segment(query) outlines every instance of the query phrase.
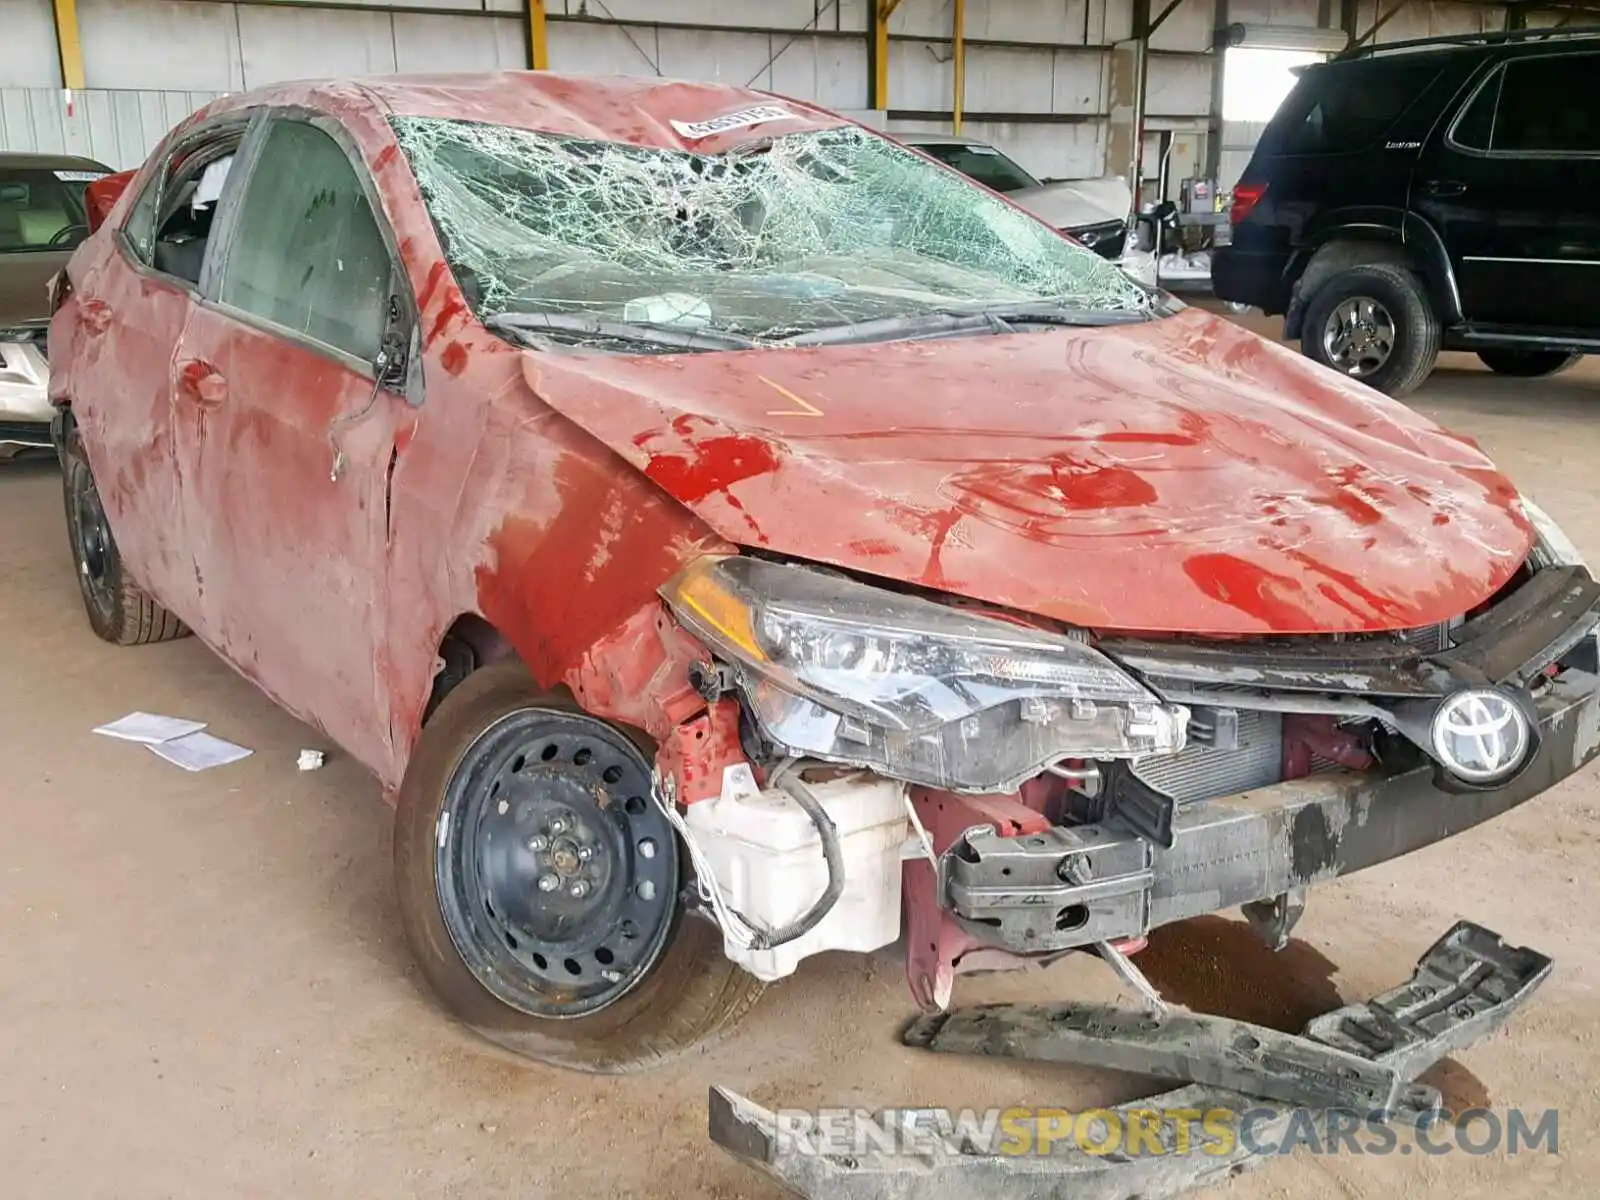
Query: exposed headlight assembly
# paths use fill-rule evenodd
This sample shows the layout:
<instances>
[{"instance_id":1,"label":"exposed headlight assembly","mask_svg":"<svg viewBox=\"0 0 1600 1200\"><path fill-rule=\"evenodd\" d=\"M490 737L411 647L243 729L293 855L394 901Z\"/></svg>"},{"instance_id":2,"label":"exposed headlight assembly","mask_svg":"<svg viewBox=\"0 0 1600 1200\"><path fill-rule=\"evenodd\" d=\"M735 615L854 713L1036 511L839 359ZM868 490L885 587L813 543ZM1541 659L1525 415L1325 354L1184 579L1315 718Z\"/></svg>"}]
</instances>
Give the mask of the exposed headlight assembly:
<instances>
[{"instance_id":1,"label":"exposed headlight assembly","mask_svg":"<svg viewBox=\"0 0 1600 1200\"><path fill-rule=\"evenodd\" d=\"M662 593L680 621L736 669L741 689L766 737L790 753L869 767L894 778L960 791L1009 791L1062 758L1126 758L1179 751L1185 744L1188 710L1162 701L1086 642L855 582L820 570L741 557L700 560L667 585Z\"/></svg>"}]
</instances>

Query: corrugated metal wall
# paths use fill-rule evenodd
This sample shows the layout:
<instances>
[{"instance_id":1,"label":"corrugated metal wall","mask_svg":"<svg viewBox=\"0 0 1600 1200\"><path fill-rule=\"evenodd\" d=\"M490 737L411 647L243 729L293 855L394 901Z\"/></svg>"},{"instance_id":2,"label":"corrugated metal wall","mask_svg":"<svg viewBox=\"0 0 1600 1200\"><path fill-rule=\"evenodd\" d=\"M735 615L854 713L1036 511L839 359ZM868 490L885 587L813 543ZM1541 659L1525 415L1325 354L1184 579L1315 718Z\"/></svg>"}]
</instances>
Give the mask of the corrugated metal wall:
<instances>
[{"instance_id":1,"label":"corrugated metal wall","mask_svg":"<svg viewBox=\"0 0 1600 1200\"><path fill-rule=\"evenodd\" d=\"M68 115L64 94L58 89L0 88L0 148L72 153L92 158L118 170L140 164L160 138L183 118L219 94L215 92L94 90L73 94L72 115Z\"/></svg>"},{"instance_id":2,"label":"corrugated metal wall","mask_svg":"<svg viewBox=\"0 0 1600 1200\"><path fill-rule=\"evenodd\" d=\"M63 123L49 0L0 0L6 52L0 55L0 88L26 90L9 96L0 144L88 147L115 166L136 162L149 142L122 115L150 109L143 90L162 89L158 108L183 107L173 93L205 97L289 78L406 71L520 68L526 60L520 0L345 0L353 8L335 11L222 0L78 0L85 66L93 94L78 101L95 119ZM755 86L858 114L868 106L867 0L548 0L550 65L558 70L650 73ZM1129 36L1133 0L967 0L968 54L966 112L982 119L968 120L966 133L1000 142L1038 175L1092 175L1103 169L1107 42ZM952 0L903 0L891 21L891 108L906 115L890 129L948 131L953 97ZM1156 38L1164 53L1151 65L1151 124L1204 129L1211 91L1208 49L1213 0L1185 0ZM377 4L461 10L457 13L360 11ZM112 141L101 113L119 114Z\"/></svg>"},{"instance_id":3,"label":"corrugated metal wall","mask_svg":"<svg viewBox=\"0 0 1600 1200\"><path fill-rule=\"evenodd\" d=\"M79 97L77 116L65 117L48 0L0 0L0 147L70 147L123 167L139 160L164 126L213 95L291 78L405 71L521 68L526 58L520 0L341 0L351 7L335 11L231 0L78 0L86 74L93 90ZM653 73L759 87L859 113L868 99L867 0L547 0L551 66L560 70ZM1133 0L967 0L967 133L999 142L1039 176L1091 175L1104 168L1108 44L1130 36ZM890 109L902 113L890 130L947 131L952 98L952 0L902 0L891 21ZM1147 127L1205 132L1212 98L1214 0L1183 0L1151 39ZM1416 0L1380 30L1379 41L1501 27L1503 10ZM1231 20L1302 27L1316 24L1320 0L1228 0ZM1389 0L1359 0L1363 28L1389 7ZM1235 156L1248 149L1233 132L1227 142ZM425 6L430 12L375 11Z\"/></svg>"}]
</instances>

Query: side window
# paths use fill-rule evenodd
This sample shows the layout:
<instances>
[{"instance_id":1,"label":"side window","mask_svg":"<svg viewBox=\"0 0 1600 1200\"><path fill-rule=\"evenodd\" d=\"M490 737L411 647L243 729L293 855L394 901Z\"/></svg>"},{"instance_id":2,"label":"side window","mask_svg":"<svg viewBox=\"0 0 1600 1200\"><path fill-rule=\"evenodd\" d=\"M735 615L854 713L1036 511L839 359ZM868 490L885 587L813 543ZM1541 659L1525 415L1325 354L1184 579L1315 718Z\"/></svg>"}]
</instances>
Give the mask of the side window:
<instances>
[{"instance_id":1,"label":"side window","mask_svg":"<svg viewBox=\"0 0 1600 1200\"><path fill-rule=\"evenodd\" d=\"M157 206L161 184L166 173L166 167L163 163L154 171L129 212L123 226L122 231L133 251L140 261L149 264L153 262L153 252Z\"/></svg>"},{"instance_id":2,"label":"side window","mask_svg":"<svg viewBox=\"0 0 1600 1200\"><path fill-rule=\"evenodd\" d=\"M1500 92L1504 77L1503 71L1495 71L1473 95L1451 131L1449 139L1461 148L1487 152L1491 147Z\"/></svg>"},{"instance_id":3,"label":"side window","mask_svg":"<svg viewBox=\"0 0 1600 1200\"><path fill-rule=\"evenodd\" d=\"M309 124L280 119L271 125L240 207L220 283L220 301L368 362L376 358L384 328L391 285L391 259L355 169L332 137Z\"/></svg>"},{"instance_id":4,"label":"side window","mask_svg":"<svg viewBox=\"0 0 1600 1200\"><path fill-rule=\"evenodd\" d=\"M1510 153L1600 153L1600 96L1594 85L1600 69L1600 56L1590 54L1522 59L1506 64L1491 144L1492 151Z\"/></svg>"},{"instance_id":5,"label":"side window","mask_svg":"<svg viewBox=\"0 0 1600 1200\"><path fill-rule=\"evenodd\" d=\"M136 200L121 230L137 258L157 271L194 285L198 283L222 192L244 134L242 128L235 127L178 147L159 167Z\"/></svg>"},{"instance_id":6,"label":"side window","mask_svg":"<svg viewBox=\"0 0 1600 1200\"><path fill-rule=\"evenodd\" d=\"M1438 77L1442 69L1436 61L1397 59L1315 68L1307 72L1275 116L1260 142L1268 153L1291 155L1337 154L1365 150L1382 138Z\"/></svg>"}]
</instances>

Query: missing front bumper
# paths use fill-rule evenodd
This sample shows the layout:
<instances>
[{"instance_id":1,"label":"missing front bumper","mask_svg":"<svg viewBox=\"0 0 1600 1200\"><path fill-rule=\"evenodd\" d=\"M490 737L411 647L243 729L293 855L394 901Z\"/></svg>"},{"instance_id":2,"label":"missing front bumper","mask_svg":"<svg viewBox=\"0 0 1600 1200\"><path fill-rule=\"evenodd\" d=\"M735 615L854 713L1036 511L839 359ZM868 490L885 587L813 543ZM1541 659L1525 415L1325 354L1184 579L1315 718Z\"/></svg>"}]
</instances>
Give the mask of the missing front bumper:
<instances>
[{"instance_id":1,"label":"missing front bumper","mask_svg":"<svg viewBox=\"0 0 1600 1200\"><path fill-rule=\"evenodd\" d=\"M1431 764L1389 777L1338 771L1180 809L1175 818L1170 849L1105 824L1056 828L1004 838L987 827L970 829L941 858L941 900L967 932L989 944L1019 953L1054 952L1141 934L1173 921L1266 900L1406 854L1479 825L1537 796L1600 755L1600 678L1572 669L1553 682L1536 703L1541 750L1526 770L1503 788L1471 792L1444 790Z\"/></svg>"}]
</instances>

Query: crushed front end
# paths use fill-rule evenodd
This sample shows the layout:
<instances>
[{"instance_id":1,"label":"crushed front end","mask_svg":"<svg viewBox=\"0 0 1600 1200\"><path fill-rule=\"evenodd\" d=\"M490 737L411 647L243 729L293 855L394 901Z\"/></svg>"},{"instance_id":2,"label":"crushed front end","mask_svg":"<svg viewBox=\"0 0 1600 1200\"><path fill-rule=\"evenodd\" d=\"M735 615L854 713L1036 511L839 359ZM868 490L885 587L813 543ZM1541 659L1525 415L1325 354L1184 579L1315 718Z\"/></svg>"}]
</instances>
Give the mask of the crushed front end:
<instances>
[{"instance_id":1,"label":"crushed front end","mask_svg":"<svg viewBox=\"0 0 1600 1200\"><path fill-rule=\"evenodd\" d=\"M1134 946L1149 929L1239 905L1268 940L1282 944L1312 885L1410 852L1466 830L1538 795L1600 754L1600 587L1555 526L1528 505L1540 538L1525 567L1487 603L1440 626L1382 634L1208 639L1099 636L872 586L840 573L742 555L702 560L663 590L677 621L707 653L691 671L709 708L692 738L666 743L661 776L693 857L706 910L723 925L729 955L767 979L790 973L803 956L825 949L871 950L895 940L903 900L910 986L925 1010L946 1009L956 973L1034 963L1075 950Z\"/></svg>"}]
</instances>

